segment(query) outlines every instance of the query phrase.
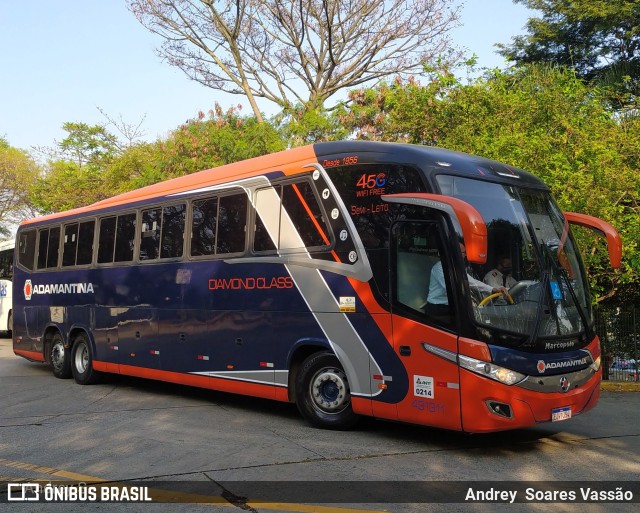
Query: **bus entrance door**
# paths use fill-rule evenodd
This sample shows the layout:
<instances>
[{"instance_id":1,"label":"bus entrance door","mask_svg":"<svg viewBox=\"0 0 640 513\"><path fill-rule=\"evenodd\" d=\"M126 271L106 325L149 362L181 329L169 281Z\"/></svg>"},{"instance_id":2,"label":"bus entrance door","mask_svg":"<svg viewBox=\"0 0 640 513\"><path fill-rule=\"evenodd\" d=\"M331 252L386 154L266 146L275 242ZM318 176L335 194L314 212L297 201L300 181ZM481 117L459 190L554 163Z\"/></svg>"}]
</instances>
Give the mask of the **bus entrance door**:
<instances>
[{"instance_id":1,"label":"bus entrance door","mask_svg":"<svg viewBox=\"0 0 640 513\"><path fill-rule=\"evenodd\" d=\"M452 294L449 276L448 255L444 242L444 225L439 221L405 221L396 223L392 229L391 254L392 270L393 312L392 319L395 350L405 367L408 381L408 393L398 405L398 416L399 420L457 430L461 428L459 376L457 362L445 359L442 355L451 354L455 355L457 351L457 336L454 329L454 316L448 308L448 299ZM437 353L441 348L442 356Z\"/></svg>"}]
</instances>

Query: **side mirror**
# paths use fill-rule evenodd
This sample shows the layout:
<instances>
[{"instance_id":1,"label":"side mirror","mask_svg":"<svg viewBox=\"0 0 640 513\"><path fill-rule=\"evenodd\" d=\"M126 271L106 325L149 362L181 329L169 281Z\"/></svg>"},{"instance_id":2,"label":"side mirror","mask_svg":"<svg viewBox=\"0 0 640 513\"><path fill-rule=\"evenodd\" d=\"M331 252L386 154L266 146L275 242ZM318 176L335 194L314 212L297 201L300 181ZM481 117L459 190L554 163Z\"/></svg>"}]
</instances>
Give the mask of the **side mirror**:
<instances>
[{"instance_id":1,"label":"side mirror","mask_svg":"<svg viewBox=\"0 0 640 513\"><path fill-rule=\"evenodd\" d=\"M400 193L402 194L383 195L382 199L387 202L414 205L436 210L443 212L448 215L456 227L463 234L467 258L470 263L481 264L487 263L487 227L481 215L475 207L462 200L449 196L425 193Z\"/></svg>"},{"instance_id":2,"label":"side mirror","mask_svg":"<svg viewBox=\"0 0 640 513\"><path fill-rule=\"evenodd\" d=\"M609 223L594 217L583 214L568 212L564 212L564 217L568 223L582 226L597 232L606 237L610 263L612 267L616 269L620 267L622 254L622 245L620 237L617 231Z\"/></svg>"}]
</instances>

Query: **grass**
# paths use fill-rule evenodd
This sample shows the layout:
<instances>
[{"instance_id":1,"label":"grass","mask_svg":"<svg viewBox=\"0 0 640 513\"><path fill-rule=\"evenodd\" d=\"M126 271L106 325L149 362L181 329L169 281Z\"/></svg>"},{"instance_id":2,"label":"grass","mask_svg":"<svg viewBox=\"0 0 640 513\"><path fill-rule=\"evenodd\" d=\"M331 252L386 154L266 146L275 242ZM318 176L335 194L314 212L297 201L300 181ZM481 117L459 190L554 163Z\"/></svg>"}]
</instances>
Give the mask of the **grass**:
<instances>
[{"instance_id":1,"label":"grass","mask_svg":"<svg viewBox=\"0 0 640 513\"><path fill-rule=\"evenodd\" d=\"M605 391L620 392L640 392L640 382L626 381L602 381L601 386L601 390Z\"/></svg>"}]
</instances>

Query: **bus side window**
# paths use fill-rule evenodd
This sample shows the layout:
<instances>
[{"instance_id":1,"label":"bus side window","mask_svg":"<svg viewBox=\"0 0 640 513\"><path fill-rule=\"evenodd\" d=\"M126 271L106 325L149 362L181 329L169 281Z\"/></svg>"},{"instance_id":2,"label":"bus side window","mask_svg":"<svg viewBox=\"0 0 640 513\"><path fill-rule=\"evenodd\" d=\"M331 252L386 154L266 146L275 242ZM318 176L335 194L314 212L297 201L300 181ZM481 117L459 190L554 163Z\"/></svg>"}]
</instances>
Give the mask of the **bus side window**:
<instances>
[{"instance_id":1,"label":"bus side window","mask_svg":"<svg viewBox=\"0 0 640 513\"><path fill-rule=\"evenodd\" d=\"M307 248L311 247L328 246L329 242L328 235L329 231L326 224L323 219L320 207L309 183L305 182L297 182L299 183L285 184L282 188L281 195L282 207L288 214L297 232L302 240L303 246ZM284 240L280 240L280 249L293 249L298 246Z\"/></svg>"},{"instance_id":2,"label":"bus side window","mask_svg":"<svg viewBox=\"0 0 640 513\"><path fill-rule=\"evenodd\" d=\"M159 251L162 223L162 208L154 208L148 210L142 211L142 227L140 235L140 260L156 260L159 256Z\"/></svg>"},{"instance_id":3,"label":"bus side window","mask_svg":"<svg viewBox=\"0 0 640 513\"><path fill-rule=\"evenodd\" d=\"M57 268L58 264L58 257L60 237L60 227L53 227L51 228L44 228L39 231L39 243L37 269Z\"/></svg>"},{"instance_id":4,"label":"bus side window","mask_svg":"<svg viewBox=\"0 0 640 513\"><path fill-rule=\"evenodd\" d=\"M136 222L136 213L118 215L117 221L115 241L115 247L114 262L128 262L133 261L135 240Z\"/></svg>"},{"instance_id":5,"label":"bus side window","mask_svg":"<svg viewBox=\"0 0 640 513\"><path fill-rule=\"evenodd\" d=\"M316 247L326 247L330 245L330 230L322 214L322 210L310 184L305 181L276 185L272 188L257 190L256 209L261 215L257 213L254 240L254 252L272 252L277 249L286 250L298 249L302 250ZM273 190L277 193L279 202L275 205ZM283 217L288 218L290 223L285 224ZM294 233L287 229L292 226Z\"/></svg>"},{"instance_id":6,"label":"bus side window","mask_svg":"<svg viewBox=\"0 0 640 513\"><path fill-rule=\"evenodd\" d=\"M100 264L113 262L113 256L115 240L116 217L108 217L100 220L98 251L98 263Z\"/></svg>"},{"instance_id":7,"label":"bus side window","mask_svg":"<svg viewBox=\"0 0 640 513\"><path fill-rule=\"evenodd\" d=\"M217 217L218 201L217 196L210 198L192 201L192 216L191 247L190 252L191 256L206 256L215 254L215 244Z\"/></svg>"},{"instance_id":8,"label":"bus side window","mask_svg":"<svg viewBox=\"0 0 640 513\"><path fill-rule=\"evenodd\" d=\"M160 258L177 258L183 256L186 204L180 204L178 205L168 206L163 209L161 240Z\"/></svg>"},{"instance_id":9,"label":"bus side window","mask_svg":"<svg viewBox=\"0 0 640 513\"><path fill-rule=\"evenodd\" d=\"M100 220L100 225L97 263L102 264L117 262L129 262L133 260L136 224L136 213L122 215L104 218Z\"/></svg>"},{"instance_id":10,"label":"bus side window","mask_svg":"<svg viewBox=\"0 0 640 513\"><path fill-rule=\"evenodd\" d=\"M36 250L36 239L37 234L36 230L31 230L20 234L19 243L18 262L25 268L31 271L34 269L34 262Z\"/></svg>"},{"instance_id":11,"label":"bus side window","mask_svg":"<svg viewBox=\"0 0 640 513\"><path fill-rule=\"evenodd\" d=\"M255 227L253 247L255 252L274 252L277 248L262 219L256 211L255 218Z\"/></svg>"},{"instance_id":12,"label":"bus side window","mask_svg":"<svg viewBox=\"0 0 640 513\"><path fill-rule=\"evenodd\" d=\"M63 249L63 260L62 265L65 267L77 265L88 265L92 263L94 236L95 221L91 221L71 224L65 227Z\"/></svg>"},{"instance_id":13,"label":"bus side window","mask_svg":"<svg viewBox=\"0 0 640 513\"><path fill-rule=\"evenodd\" d=\"M95 226L95 220L85 222L81 222L79 227L78 244L76 260L76 265L88 265L92 263L93 257L94 238Z\"/></svg>"},{"instance_id":14,"label":"bus side window","mask_svg":"<svg viewBox=\"0 0 640 513\"><path fill-rule=\"evenodd\" d=\"M76 265L75 263L78 241L78 223L66 225L64 234L63 251L63 258L62 263L63 267Z\"/></svg>"},{"instance_id":15,"label":"bus side window","mask_svg":"<svg viewBox=\"0 0 640 513\"><path fill-rule=\"evenodd\" d=\"M219 197L219 207L217 229L217 233L216 254L240 253L245 251L247 214L247 208L248 200L246 194L237 194L235 195Z\"/></svg>"},{"instance_id":16,"label":"bus side window","mask_svg":"<svg viewBox=\"0 0 640 513\"><path fill-rule=\"evenodd\" d=\"M400 310L412 317L427 318L435 324L448 325L452 323L452 312L450 308L451 287L447 279L446 267L442 267L441 257L442 253L440 238L438 234L438 222L397 222L393 229L394 241L393 249L395 266L394 305Z\"/></svg>"},{"instance_id":17,"label":"bus side window","mask_svg":"<svg viewBox=\"0 0 640 513\"><path fill-rule=\"evenodd\" d=\"M4 250L0 252L0 279L11 280L13 273L13 250Z\"/></svg>"}]
</instances>

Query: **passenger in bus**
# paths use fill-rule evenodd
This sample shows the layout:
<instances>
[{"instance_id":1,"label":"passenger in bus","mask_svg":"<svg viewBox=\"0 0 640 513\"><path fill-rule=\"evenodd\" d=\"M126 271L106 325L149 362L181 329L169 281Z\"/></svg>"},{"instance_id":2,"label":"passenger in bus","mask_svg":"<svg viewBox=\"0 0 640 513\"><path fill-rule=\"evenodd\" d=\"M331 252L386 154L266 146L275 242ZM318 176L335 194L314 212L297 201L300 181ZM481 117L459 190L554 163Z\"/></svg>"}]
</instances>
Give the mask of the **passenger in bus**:
<instances>
[{"instance_id":1,"label":"passenger in bus","mask_svg":"<svg viewBox=\"0 0 640 513\"><path fill-rule=\"evenodd\" d=\"M502 287L506 288L508 290L518 283L511 274L512 270L512 262L510 257L504 255L499 257L496 263L496 267L485 275L483 280L486 284L495 288Z\"/></svg>"},{"instance_id":2,"label":"passenger in bus","mask_svg":"<svg viewBox=\"0 0 640 513\"><path fill-rule=\"evenodd\" d=\"M450 315L449 300L447 292L444 274L441 261L438 261L431 270L427 300L425 307L425 312L429 315L438 317ZM482 296L487 296L491 294L500 293L506 298L508 294L507 289L502 286L494 287L479 280L467 273L467 277L470 289ZM464 244L460 243L460 249L466 261L466 249Z\"/></svg>"}]
</instances>

